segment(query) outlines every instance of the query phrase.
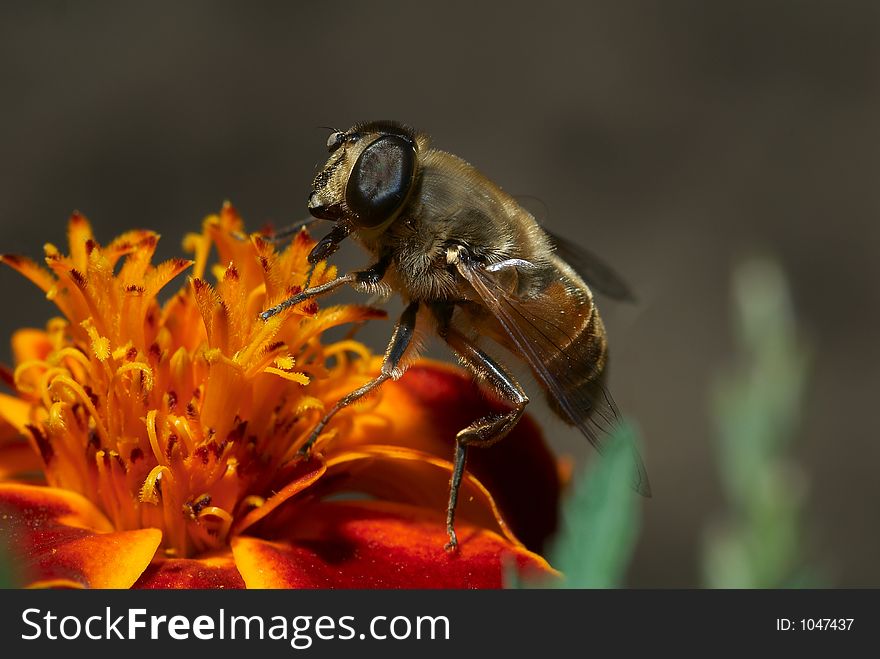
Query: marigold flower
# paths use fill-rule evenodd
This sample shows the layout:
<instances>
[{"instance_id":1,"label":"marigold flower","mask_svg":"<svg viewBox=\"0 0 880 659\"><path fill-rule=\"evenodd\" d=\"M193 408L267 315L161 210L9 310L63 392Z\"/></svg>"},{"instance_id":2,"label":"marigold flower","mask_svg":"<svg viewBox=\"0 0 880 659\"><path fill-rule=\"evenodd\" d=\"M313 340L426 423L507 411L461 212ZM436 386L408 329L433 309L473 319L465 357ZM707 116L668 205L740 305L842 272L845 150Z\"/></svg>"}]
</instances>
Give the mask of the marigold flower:
<instances>
[{"instance_id":1,"label":"marigold flower","mask_svg":"<svg viewBox=\"0 0 880 659\"><path fill-rule=\"evenodd\" d=\"M0 258L40 287L65 316L49 320L45 330L21 329L12 338L15 368L0 371L14 395L0 394L0 537L8 541L30 587L499 587L508 563L524 571L553 572L536 551L555 525L558 485L555 463L533 423L525 419L505 442L474 455L459 507L460 550L448 554L443 519L454 433L491 407L459 369L427 361L417 362L400 381L388 383L379 394L339 414L319 439L309 460L296 455L325 408L372 377L381 361L351 337L322 342L324 331L384 315L370 306L301 304L263 322L257 314L303 287L313 240L303 231L282 249L258 235L246 237L241 219L228 204L183 243L194 259L151 264L158 236L150 231L129 231L102 248L85 218L75 213L68 224L69 256L50 244L45 247L48 270L25 258L6 255ZM162 305L156 296L171 280L191 267L189 283ZM310 280L316 285L335 277L335 267L321 263ZM208 270L212 246L219 262Z\"/></svg>"}]
</instances>

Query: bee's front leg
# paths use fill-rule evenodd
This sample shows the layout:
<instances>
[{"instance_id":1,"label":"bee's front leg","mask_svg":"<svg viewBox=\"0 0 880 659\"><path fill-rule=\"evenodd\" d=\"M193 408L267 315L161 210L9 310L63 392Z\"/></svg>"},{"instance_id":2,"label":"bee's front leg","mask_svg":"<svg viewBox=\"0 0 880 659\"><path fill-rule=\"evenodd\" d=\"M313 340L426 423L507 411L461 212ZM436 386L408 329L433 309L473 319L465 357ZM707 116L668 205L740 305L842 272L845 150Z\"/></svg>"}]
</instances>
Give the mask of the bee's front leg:
<instances>
[{"instance_id":1,"label":"bee's front leg","mask_svg":"<svg viewBox=\"0 0 880 659\"><path fill-rule=\"evenodd\" d=\"M349 273L318 286L307 288L276 305L264 311L260 314L260 318L264 321L290 307L314 297L326 294L338 288L344 284L353 282L355 278L355 273Z\"/></svg>"},{"instance_id":2,"label":"bee's front leg","mask_svg":"<svg viewBox=\"0 0 880 659\"><path fill-rule=\"evenodd\" d=\"M392 337L386 350L384 361L379 375L359 388L340 399L315 427L306 442L300 449L298 453L302 456L308 455L312 446L320 434L333 417L338 412L375 389L387 380L399 378L403 372L403 359L410 345L415 332L419 302L414 300L404 310L394 330Z\"/></svg>"},{"instance_id":3,"label":"bee's front leg","mask_svg":"<svg viewBox=\"0 0 880 659\"><path fill-rule=\"evenodd\" d=\"M321 285L307 288L276 305L262 312L259 317L265 321L284 310L309 299L329 293L345 284L350 284L360 289L369 291L378 287L388 268L389 263L388 259L383 259L366 269L346 274ZM308 278L311 279L311 270Z\"/></svg>"},{"instance_id":4,"label":"bee's front leg","mask_svg":"<svg viewBox=\"0 0 880 659\"><path fill-rule=\"evenodd\" d=\"M454 527L455 513L466 461L467 447L471 445L488 447L505 437L519 420L529 400L521 386L512 375L461 333L451 328L447 327L440 330L440 335L455 352L476 378L484 380L490 384L500 397L514 405L510 411L487 415L478 419L457 434L453 469L447 513L447 529L449 541L445 548L451 551L457 547L458 542Z\"/></svg>"}]
</instances>

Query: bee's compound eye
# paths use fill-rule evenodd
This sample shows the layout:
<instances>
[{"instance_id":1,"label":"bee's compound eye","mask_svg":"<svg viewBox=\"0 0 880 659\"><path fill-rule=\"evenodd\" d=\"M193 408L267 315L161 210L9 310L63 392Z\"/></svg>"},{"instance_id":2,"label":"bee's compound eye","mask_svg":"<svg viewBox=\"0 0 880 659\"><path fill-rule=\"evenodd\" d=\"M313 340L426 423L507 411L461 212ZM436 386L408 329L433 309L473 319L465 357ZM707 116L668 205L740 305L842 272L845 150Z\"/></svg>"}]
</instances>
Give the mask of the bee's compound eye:
<instances>
[{"instance_id":1,"label":"bee's compound eye","mask_svg":"<svg viewBox=\"0 0 880 659\"><path fill-rule=\"evenodd\" d=\"M327 143L328 152L332 153L342 145L345 140L345 134L340 131L334 131L329 137Z\"/></svg>"},{"instance_id":2,"label":"bee's compound eye","mask_svg":"<svg viewBox=\"0 0 880 659\"><path fill-rule=\"evenodd\" d=\"M368 145L360 155L353 168L346 187L346 203L350 211L356 216L355 220L358 225L365 227L374 227L380 225L397 211L405 200L412 185L416 166L416 156L414 144L402 137L395 135L383 135Z\"/></svg>"}]
</instances>

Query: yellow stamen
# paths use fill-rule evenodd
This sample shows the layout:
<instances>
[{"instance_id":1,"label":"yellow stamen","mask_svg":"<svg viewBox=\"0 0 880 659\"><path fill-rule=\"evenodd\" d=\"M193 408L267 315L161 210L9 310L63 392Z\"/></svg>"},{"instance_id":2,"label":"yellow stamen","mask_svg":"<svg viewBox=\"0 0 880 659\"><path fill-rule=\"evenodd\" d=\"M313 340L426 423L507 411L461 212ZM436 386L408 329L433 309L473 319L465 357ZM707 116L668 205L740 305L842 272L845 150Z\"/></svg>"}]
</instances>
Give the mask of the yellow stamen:
<instances>
[{"instance_id":1,"label":"yellow stamen","mask_svg":"<svg viewBox=\"0 0 880 659\"><path fill-rule=\"evenodd\" d=\"M311 396L304 396L299 402L296 408L295 414L300 415L310 410L324 411L325 407L324 403L320 400Z\"/></svg>"},{"instance_id":2,"label":"yellow stamen","mask_svg":"<svg viewBox=\"0 0 880 659\"><path fill-rule=\"evenodd\" d=\"M192 430L189 423L185 418L177 416L170 416L168 420L175 430L178 435L183 441L186 447L188 455L193 453L196 445Z\"/></svg>"},{"instance_id":3,"label":"yellow stamen","mask_svg":"<svg viewBox=\"0 0 880 659\"><path fill-rule=\"evenodd\" d=\"M88 323L89 324L85 327L91 339L91 343L92 351L99 361L104 361L108 359L110 355L110 343L108 338L101 336L92 324Z\"/></svg>"},{"instance_id":4,"label":"yellow stamen","mask_svg":"<svg viewBox=\"0 0 880 659\"><path fill-rule=\"evenodd\" d=\"M54 353L51 364L61 364L65 358L69 358L74 360L87 369L91 367L91 364L87 356L77 349L72 347L66 347Z\"/></svg>"},{"instance_id":5,"label":"yellow stamen","mask_svg":"<svg viewBox=\"0 0 880 659\"><path fill-rule=\"evenodd\" d=\"M24 374L30 370L36 368L40 368L47 369L48 363L42 360L30 360L20 363L15 369L13 375L13 380L16 388L20 393L34 394L38 392L38 389L27 385L24 380ZM60 368L59 371L63 372Z\"/></svg>"},{"instance_id":6,"label":"yellow stamen","mask_svg":"<svg viewBox=\"0 0 880 659\"><path fill-rule=\"evenodd\" d=\"M283 314L279 314L265 321L251 341L249 346L240 355L237 362L245 365L249 364L253 356L258 350L262 350L276 336L281 324Z\"/></svg>"},{"instance_id":7,"label":"yellow stamen","mask_svg":"<svg viewBox=\"0 0 880 659\"><path fill-rule=\"evenodd\" d=\"M282 356L275 358L274 362L275 366L281 369L286 371L290 370L294 367L295 363L294 359L288 355L289 356Z\"/></svg>"},{"instance_id":8,"label":"yellow stamen","mask_svg":"<svg viewBox=\"0 0 880 659\"><path fill-rule=\"evenodd\" d=\"M67 375L59 375L53 379L49 387L50 390L55 391L55 384L62 385L70 389L87 409L92 420L95 424L97 432L104 445L108 446L112 444L106 429L96 409L92 403L90 398L82 387Z\"/></svg>"},{"instance_id":9,"label":"yellow stamen","mask_svg":"<svg viewBox=\"0 0 880 659\"><path fill-rule=\"evenodd\" d=\"M232 524L233 518L228 512L221 508L216 506L208 506L200 511L197 516L200 520L206 517L215 517L222 521L218 534L220 540L225 541Z\"/></svg>"},{"instance_id":10,"label":"yellow stamen","mask_svg":"<svg viewBox=\"0 0 880 659\"><path fill-rule=\"evenodd\" d=\"M241 509L245 509L256 508L262 507L266 502L266 498L255 495L251 495L246 497L241 501L240 505Z\"/></svg>"},{"instance_id":11,"label":"yellow stamen","mask_svg":"<svg viewBox=\"0 0 880 659\"><path fill-rule=\"evenodd\" d=\"M163 466L167 465L167 459L159 444L156 427L156 422L157 410L153 409L147 413L145 421L150 444L154 456L159 464Z\"/></svg>"},{"instance_id":12,"label":"yellow stamen","mask_svg":"<svg viewBox=\"0 0 880 659\"><path fill-rule=\"evenodd\" d=\"M273 367L266 367L263 372L277 375L287 380L304 385L309 384L310 380L304 373L284 371Z\"/></svg>"},{"instance_id":13,"label":"yellow stamen","mask_svg":"<svg viewBox=\"0 0 880 659\"><path fill-rule=\"evenodd\" d=\"M142 384L145 394L152 391L154 384L153 370L145 364L138 362L133 362L123 365L117 369L114 378L114 383L120 380L123 374L132 371L137 371L141 373L142 377Z\"/></svg>"},{"instance_id":14,"label":"yellow stamen","mask_svg":"<svg viewBox=\"0 0 880 659\"><path fill-rule=\"evenodd\" d=\"M161 478L169 482L174 479L168 466L158 465L151 470L140 489L139 498L141 502L149 503L155 505L159 503L159 493L157 485Z\"/></svg>"}]
</instances>

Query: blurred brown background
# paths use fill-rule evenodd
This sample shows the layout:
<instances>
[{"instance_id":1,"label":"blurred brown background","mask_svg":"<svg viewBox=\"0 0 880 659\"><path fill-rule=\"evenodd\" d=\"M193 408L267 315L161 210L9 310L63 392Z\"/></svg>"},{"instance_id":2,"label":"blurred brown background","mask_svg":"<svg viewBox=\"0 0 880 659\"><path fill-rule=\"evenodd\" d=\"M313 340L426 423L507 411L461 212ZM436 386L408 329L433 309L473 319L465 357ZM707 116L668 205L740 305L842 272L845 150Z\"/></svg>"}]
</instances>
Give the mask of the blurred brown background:
<instances>
[{"instance_id":1,"label":"blurred brown background","mask_svg":"<svg viewBox=\"0 0 880 659\"><path fill-rule=\"evenodd\" d=\"M40 256L43 242L63 244L66 217L76 207L88 216L105 242L124 227L145 226L163 233L162 256L177 254L181 237L230 198L254 228L268 221L283 225L303 217L309 182L325 156L323 124L341 127L369 118L397 118L433 133L436 145L469 159L514 194L538 197L546 208L546 224L599 252L627 276L640 295L638 307L607 307L614 362L611 383L619 405L641 425L655 497L648 503L629 583L639 586L698 586L700 547L706 521L723 508L711 447L710 383L733 359L728 279L733 265L752 253L777 257L790 278L797 312L815 353L797 455L809 470L811 487L805 554L831 585L880 587L880 516L876 483L880 454L875 413L880 386L878 331L880 324L880 194L880 5L871 2L737 1L537 3L290 3L270 5L194 2L157 6L51 2L2 5L0 18L0 251ZM52 307L12 271L2 269L2 360L9 362L8 335L19 325L42 325ZM583 440L535 408L559 446L586 456ZM374 328L367 339L376 350L383 349L390 325ZM351 246L342 255L347 264L363 261Z\"/></svg>"}]
</instances>

